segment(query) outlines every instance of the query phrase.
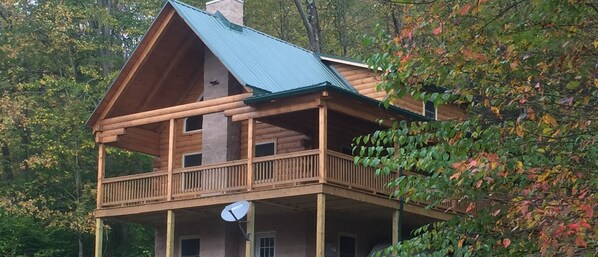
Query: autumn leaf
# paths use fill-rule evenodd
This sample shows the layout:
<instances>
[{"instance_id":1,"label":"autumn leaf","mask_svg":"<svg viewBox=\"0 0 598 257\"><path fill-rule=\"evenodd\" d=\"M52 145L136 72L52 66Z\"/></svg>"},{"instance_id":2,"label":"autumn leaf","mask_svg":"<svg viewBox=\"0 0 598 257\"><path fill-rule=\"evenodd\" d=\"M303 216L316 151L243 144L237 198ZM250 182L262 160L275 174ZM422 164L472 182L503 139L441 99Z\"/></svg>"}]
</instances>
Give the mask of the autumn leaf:
<instances>
[{"instance_id":1,"label":"autumn leaf","mask_svg":"<svg viewBox=\"0 0 598 257\"><path fill-rule=\"evenodd\" d=\"M509 238L505 238L502 240L502 244L505 248L509 247L510 243L511 245L511 240Z\"/></svg>"},{"instance_id":2,"label":"autumn leaf","mask_svg":"<svg viewBox=\"0 0 598 257\"><path fill-rule=\"evenodd\" d=\"M432 30L432 34L436 36L442 33L442 24L440 25L436 28Z\"/></svg>"},{"instance_id":3,"label":"autumn leaf","mask_svg":"<svg viewBox=\"0 0 598 257\"><path fill-rule=\"evenodd\" d=\"M459 13L462 16L466 15L470 10L472 8L472 4L469 3L460 8Z\"/></svg>"}]
</instances>

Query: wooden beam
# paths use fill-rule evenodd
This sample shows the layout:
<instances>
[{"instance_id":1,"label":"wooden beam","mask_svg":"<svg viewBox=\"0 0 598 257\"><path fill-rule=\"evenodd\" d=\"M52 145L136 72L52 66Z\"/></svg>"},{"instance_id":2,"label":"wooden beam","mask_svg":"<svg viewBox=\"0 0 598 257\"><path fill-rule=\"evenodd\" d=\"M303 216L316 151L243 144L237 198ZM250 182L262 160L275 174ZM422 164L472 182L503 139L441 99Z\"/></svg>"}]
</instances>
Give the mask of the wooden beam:
<instances>
[{"instance_id":1,"label":"wooden beam","mask_svg":"<svg viewBox=\"0 0 598 257\"><path fill-rule=\"evenodd\" d=\"M100 218L96 218L95 227L95 247L94 256L97 257L103 257L103 233L104 227L103 220Z\"/></svg>"},{"instance_id":2,"label":"wooden beam","mask_svg":"<svg viewBox=\"0 0 598 257\"><path fill-rule=\"evenodd\" d=\"M119 128L121 129L110 130L101 132L101 131L96 133L96 143L97 143L101 142L103 137L105 137L117 135L117 136L120 135L125 134L125 129L123 128Z\"/></svg>"},{"instance_id":3,"label":"wooden beam","mask_svg":"<svg viewBox=\"0 0 598 257\"><path fill-rule=\"evenodd\" d=\"M255 241L255 212L256 212L255 208L255 203L253 202L249 202L249 209L247 215L247 223L246 232L248 235L249 240L246 241L245 248L245 256L248 257L254 257L255 253L254 249Z\"/></svg>"},{"instance_id":4,"label":"wooden beam","mask_svg":"<svg viewBox=\"0 0 598 257\"><path fill-rule=\"evenodd\" d=\"M321 193L317 194L317 205L316 228L316 257L325 257L325 221L326 195Z\"/></svg>"},{"instance_id":5,"label":"wooden beam","mask_svg":"<svg viewBox=\"0 0 598 257\"><path fill-rule=\"evenodd\" d=\"M244 113L232 115L232 120L236 122L250 119L251 118L258 118L277 115L294 112L317 108L320 103L320 99L315 99L308 102L298 104L279 107L257 107L251 112Z\"/></svg>"},{"instance_id":6,"label":"wooden beam","mask_svg":"<svg viewBox=\"0 0 598 257\"><path fill-rule=\"evenodd\" d=\"M100 208L103 200L103 180L105 176L105 164L106 162L105 157L106 153L104 144L99 144L98 148L98 160L97 181L97 192L96 196L97 196L96 200L97 208Z\"/></svg>"},{"instance_id":7,"label":"wooden beam","mask_svg":"<svg viewBox=\"0 0 598 257\"><path fill-rule=\"evenodd\" d=\"M175 256L174 251L174 247L175 227L175 214L173 210L168 210L167 213L166 244L166 257L173 257Z\"/></svg>"},{"instance_id":8,"label":"wooden beam","mask_svg":"<svg viewBox=\"0 0 598 257\"><path fill-rule=\"evenodd\" d=\"M254 178L253 169L253 159L255 155L254 151L255 147L255 120L251 117L248 122L248 134L247 163L247 190L251 192L253 185L253 176Z\"/></svg>"},{"instance_id":9,"label":"wooden beam","mask_svg":"<svg viewBox=\"0 0 598 257\"><path fill-rule=\"evenodd\" d=\"M155 25L159 25L149 39L146 47L140 49L141 51L138 57L135 61L120 84L117 91L112 97L100 116L99 119L100 120L104 119L109 112L116 101L127 86L134 78L138 74L137 70L145 63L149 54L154 50L157 40L162 37L163 32L172 19L173 15L176 13L174 8L170 8L164 19L160 22ZM126 66L129 66L128 62Z\"/></svg>"},{"instance_id":10,"label":"wooden beam","mask_svg":"<svg viewBox=\"0 0 598 257\"><path fill-rule=\"evenodd\" d=\"M391 127L392 123L391 119L397 120L395 119L399 118L389 114L385 114L385 112L383 109L375 108L352 108L357 106L336 103L332 101L327 101L326 104L330 109L341 113L362 119L368 121L375 122L379 119L383 119L382 125L387 127Z\"/></svg>"},{"instance_id":11,"label":"wooden beam","mask_svg":"<svg viewBox=\"0 0 598 257\"><path fill-rule=\"evenodd\" d=\"M110 143L117 142L119 137L118 135L110 135L112 136L108 136L97 138L96 139L96 143L104 144L105 143Z\"/></svg>"},{"instance_id":12,"label":"wooden beam","mask_svg":"<svg viewBox=\"0 0 598 257\"><path fill-rule=\"evenodd\" d=\"M167 200L170 201L172 200L172 192L173 176L174 162L175 140L175 120L171 119L169 124L168 155L168 173L167 186L168 184L167 191L168 189L167 196Z\"/></svg>"},{"instance_id":13,"label":"wooden beam","mask_svg":"<svg viewBox=\"0 0 598 257\"><path fill-rule=\"evenodd\" d=\"M134 127L154 123L165 121L172 119L178 119L193 116L221 112L228 109L245 106L242 100L248 97L251 94L240 94L238 95L230 96L198 102L170 107L116 117L103 120L100 124L100 130L103 131L121 128Z\"/></svg>"},{"instance_id":14,"label":"wooden beam","mask_svg":"<svg viewBox=\"0 0 598 257\"><path fill-rule=\"evenodd\" d=\"M328 146L328 131L327 127L328 117L328 110L326 106L320 106L319 109L319 168L319 183L325 183L326 181L327 160L328 160L327 152Z\"/></svg>"},{"instance_id":15,"label":"wooden beam","mask_svg":"<svg viewBox=\"0 0 598 257\"><path fill-rule=\"evenodd\" d=\"M168 77L173 69L180 61L187 51L192 45L196 36L195 34L191 33L187 35L182 44L176 51L175 54L162 72L159 77L154 84L154 86L146 97L144 102L141 106L140 110L144 110L153 99L156 95L164 82Z\"/></svg>"}]
</instances>

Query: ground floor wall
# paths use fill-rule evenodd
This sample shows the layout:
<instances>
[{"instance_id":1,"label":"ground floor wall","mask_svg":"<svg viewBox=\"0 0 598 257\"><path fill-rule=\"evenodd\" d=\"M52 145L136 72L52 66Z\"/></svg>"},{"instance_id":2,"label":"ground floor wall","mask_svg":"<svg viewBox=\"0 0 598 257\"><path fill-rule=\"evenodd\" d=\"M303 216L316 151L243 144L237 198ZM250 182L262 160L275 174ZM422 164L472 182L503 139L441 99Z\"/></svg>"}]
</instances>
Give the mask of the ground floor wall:
<instances>
[{"instance_id":1,"label":"ground floor wall","mask_svg":"<svg viewBox=\"0 0 598 257\"><path fill-rule=\"evenodd\" d=\"M275 237L275 257L315 257L316 215L314 211L295 211L277 214L261 214L257 211L255 226L256 238L266 235ZM200 238L200 257L245 257L245 240L236 223L226 223L217 215L213 218L176 220L175 237L174 252L177 257L181 257L181 239L192 238ZM327 213L326 222L326 257L339 257L340 236L354 238L356 256L367 256L374 246L381 243L390 243L392 234L390 221L370 220L360 219L360 215L353 213ZM155 242L155 249L156 257L165 257L166 233L166 225L164 224L156 229ZM257 253L255 257L261 257Z\"/></svg>"}]
</instances>

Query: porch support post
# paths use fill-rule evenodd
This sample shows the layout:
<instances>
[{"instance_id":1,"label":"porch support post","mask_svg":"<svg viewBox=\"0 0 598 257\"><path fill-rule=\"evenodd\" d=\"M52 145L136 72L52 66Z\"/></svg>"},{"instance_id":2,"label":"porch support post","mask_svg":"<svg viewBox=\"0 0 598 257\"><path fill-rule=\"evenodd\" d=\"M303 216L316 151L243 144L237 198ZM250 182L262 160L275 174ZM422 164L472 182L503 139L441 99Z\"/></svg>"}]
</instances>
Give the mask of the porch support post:
<instances>
[{"instance_id":1,"label":"porch support post","mask_svg":"<svg viewBox=\"0 0 598 257\"><path fill-rule=\"evenodd\" d=\"M97 182L97 197L96 201L98 210L100 208L103 200L103 180L105 176L105 156L106 152L105 150L105 146L103 143L99 144L98 157L98 161Z\"/></svg>"},{"instance_id":2,"label":"porch support post","mask_svg":"<svg viewBox=\"0 0 598 257\"><path fill-rule=\"evenodd\" d=\"M398 210L393 210L392 219L392 245L396 245L399 241L399 234L401 233L399 223L400 225L400 211Z\"/></svg>"},{"instance_id":3,"label":"porch support post","mask_svg":"<svg viewBox=\"0 0 598 257\"><path fill-rule=\"evenodd\" d=\"M255 205L253 202L249 202L249 209L247 215L247 223L246 232L248 235L248 239L250 239L246 241L245 252L245 256L248 257L254 257L255 233Z\"/></svg>"},{"instance_id":4,"label":"porch support post","mask_svg":"<svg viewBox=\"0 0 598 257\"><path fill-rule=\"evenodd\" d=\"M166 257L174 257L174 245L175 225L175 215L173 210L168 210L167 213L167 219L166 240Z\"/></svg>"},{"instance_id":5,"label":"porch support post","mask_svg":"<svg viewBox=\"0 0 598 257\"><path fill-rule=\"evenodd\" d=\"M254 136L255 130L255 121L252 117L248 121L248 134L247 163L247 190L250 191L252 190L253 180L254 175L253 164L253 160L255 155L254 151L255 147L255 140Z\"/></svg>"},{"instance_id":6,"label":"porch support post","mask_svg":"<svg viewBox=\"0 0 598 257\"><path fill-rule=\"evenodd\" d=\"M168 188L167 189L167 199L168 201L172 200L172 191L173 179L174 159L175 137L175 121L174 119L170 119L169 123L169 127L168 150L168 162L167 173L168 171L167 184Z\"/></svg>"},{"instance_id":7,"label":"porch support post","mask_svg":"<svg viewBox=\"0 0 598 257\"><path fill-rule=\"evenodd\" d=\"M102 257L103 251L103 238L104 224L102 219L100 218L96 218L95 231L95 247L94 256L97 257Z\"/></svg>"},{"instance_id":8,"label":"porch support post","mask_svg":"<svg viewBox=\"0 0 598 257\"><path fill-rule=\"evenodd\" d=\"M325 216L326 200L325 194L319 193L317 196L317 206L316 229L316 257L325 257Z\"/></svg>"},{"instance_id":9,"label":"porch support post","mask_svg":"<svg viewBox=\"0 0 598 257\"><path fill-rule=\"evenodd\" d=\"M328 166L327 163L328 157L327 159L328 137L328 128L327 124L328 120L328 110L327 106L320 106L319 109L319 183L326 183L326 170Z\"/></svg>"}]
</instances>

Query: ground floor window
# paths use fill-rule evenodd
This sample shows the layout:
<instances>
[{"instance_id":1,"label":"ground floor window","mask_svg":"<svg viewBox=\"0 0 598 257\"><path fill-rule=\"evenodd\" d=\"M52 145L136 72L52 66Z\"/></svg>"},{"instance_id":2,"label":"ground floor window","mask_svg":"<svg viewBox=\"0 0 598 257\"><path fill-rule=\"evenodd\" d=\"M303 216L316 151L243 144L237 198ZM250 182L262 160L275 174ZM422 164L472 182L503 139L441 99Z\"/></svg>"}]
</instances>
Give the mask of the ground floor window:
<instances>
[{"instance_id":1,"label":"ground floor window","mask_svg":"<svg viewBox=\"0 0 598 257\"><path fill-rule=\"evenodd\" d=\"M256 257L274 257L276 251L275 247L276 247L275 241L276 241L274 232L270 232L266 233L258 233L256 234L255 243L256 244L255 249L256 253L255 254Z\"/></svg>"},{"instance_id":2,"label":"ground floor window","mask_svg":"<svg viewBox=\"0 0 598 257\"><path fill-rule=\"evenodd\" d=\"M185 238L181 239L180 244L180 252L181 252L180 256L183 257L199 257L200 249L200 239L196 237L194 238Z\"/></svg>"},{"instance_id":3,"label":"ground floor window","mask_svg":"<svg viewBox=\"0 0 598 257\"><path fill-rule=\"evenodd\" d=\"M356 247L356 238L352 236L346 235L340 235L339 238L339 257L356 257L357 248Z\"/></svg>"}]
</instances>

